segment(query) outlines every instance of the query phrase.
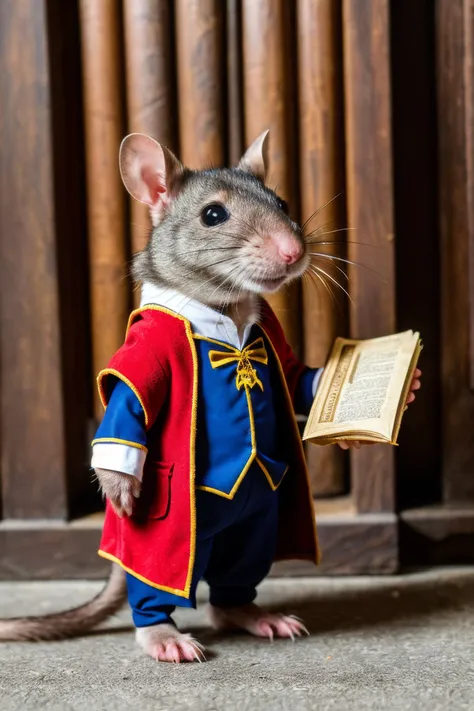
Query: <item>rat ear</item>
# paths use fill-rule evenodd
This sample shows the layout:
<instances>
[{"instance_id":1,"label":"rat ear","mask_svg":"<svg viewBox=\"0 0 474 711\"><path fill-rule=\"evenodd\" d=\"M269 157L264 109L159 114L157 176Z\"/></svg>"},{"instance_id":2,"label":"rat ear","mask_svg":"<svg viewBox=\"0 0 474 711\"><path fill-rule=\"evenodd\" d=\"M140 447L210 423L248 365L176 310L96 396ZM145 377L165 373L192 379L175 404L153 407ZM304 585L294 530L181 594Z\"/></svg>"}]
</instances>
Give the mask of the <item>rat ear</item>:
<instances>
[{"instance_id":1,"label":"rat ear","mask_svg":"<svg viewBox=\"0 0 474 711\"><path fill-rule=\"evenodd\" d=\"M239 169L244 170L251 173L264 182L268 163L268 138L269 130L266 130L253 142L242 157L238 165Z\"/></svg>"},{"instance_id":2,"label":"rat ear","mask_svg":"<svg viewBox=\"0 0 474 711\"><path fill-rule=\"evenodd\" d=\"M120 147L119 156L119 164L121 176L125 187L130 194L138 201L149 205L154 225L158 223L164 206L170 201L176 180L183 172L184 168L175 156L167 149L152 138L144 134L134 133L124 138Z\"/></svg>"}]
</instances>

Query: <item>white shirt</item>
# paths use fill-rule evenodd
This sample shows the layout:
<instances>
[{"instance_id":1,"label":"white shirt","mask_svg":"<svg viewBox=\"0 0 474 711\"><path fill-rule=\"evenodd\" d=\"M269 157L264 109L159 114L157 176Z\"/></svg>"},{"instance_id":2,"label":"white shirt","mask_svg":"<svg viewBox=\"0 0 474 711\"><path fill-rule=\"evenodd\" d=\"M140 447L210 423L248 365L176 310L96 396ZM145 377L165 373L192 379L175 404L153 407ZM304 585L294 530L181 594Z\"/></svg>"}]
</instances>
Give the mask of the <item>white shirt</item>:
<instances>
[{"instance_id":1,"label":"white shirt","mask_svg":"<svg viewBox=\"0 0 474 711\"><path fill-rule=\"evenodd\" d=\"M142 287L141 300L141 307L150 304L162 306L184 317L191 323L193 332L231 345L241 350L248 339L253 323L246 325L240 339L237 327L231 318L211 308L172 289L156 286L146 282ZM92 468L108 469L136 476L141 480L147 452L124 444L102 442L94 444L91 464ZM314 397L323 369L319 369L315 375L312 388Z\"/></svg>"}]
</instances>

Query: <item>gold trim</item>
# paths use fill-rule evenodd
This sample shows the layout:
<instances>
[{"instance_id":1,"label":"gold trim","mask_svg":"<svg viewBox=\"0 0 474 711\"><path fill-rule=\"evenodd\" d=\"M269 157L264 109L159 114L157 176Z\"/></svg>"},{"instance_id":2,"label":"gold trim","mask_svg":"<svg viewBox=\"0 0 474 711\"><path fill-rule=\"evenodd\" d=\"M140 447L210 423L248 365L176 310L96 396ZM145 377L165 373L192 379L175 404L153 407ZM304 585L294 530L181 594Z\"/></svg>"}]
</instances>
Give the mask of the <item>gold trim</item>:
<instances>
[{"instance_id":1,"label":"gold trim","mask_svg":"<svg viewBox=\"0 0 474 711\"><path fill-rule=\"evenodd\" d=\"M258 464L265 475L273 491L276 491L279 487L285 476L289 468L288 465L286 468L279 482L275 485L272 480L271 476L263 463L257 456L256 459L256 463Z\"/></svg>"},{"instance_id":2,"label":"gold trim","mask_svg":"<svg viewBox=\"0 0 474 711\"><path fill-rule=\"evenodd\" d=\"M182 597L188 597L188 594L184 591L156 584L127 567L117 558L111 554L110 554L100 549L98 551L98 555L113 562L117 564L124 570L128 573L142 582L154 588Z\"/></svg>"},{"instance_id":3,"label":"gold trim","mask_svg":"<svg viewBox=\"0 0 474 711\"><path fill-rule=\"evenodd\" d=\"M312 505L311 488L308 469L307 469L303 445L294 413L294 410L285 375L278 355L270 337L263 326L259 324L271 347L275 357L278 366L289 411L290 418L293 426L295 437L299 447L307 482L308 494ZM313 504L312 509L313 513L312 517L313 534L316 547L316 564L320 563L321 557L316 526L316 519ZM314 560L308 557L309 560Z\"/></svg>"},{"instance_id":4,"label":"gold trim","mask_svg":"<svg viewBox=\"0 0 474 711\"><path fill-rule=\"evenodd\" d=\"M97 438L92 441L90 446L93 446L98 443L110 443L123 444L143 451L147 453L148 451L147 447L139 443L127 440L116 438L110 437L112 438Z\"/></svg>"},{"instance_id":5,"label":"gold trim","mask_svg":"<svg viewBox=\"0 0 474 711\"><path fill-rule=\"evenodd\" d=\"M105 368L98 373L97 380L97 384L101 402L105 411L107 407L107 404L104 391L102 385L102 380L105 375L114 375L127 385L129 386L136 396L144 412L145 418L145 426L148 427L149 421L149 416L144 404L143 400L139 392L132 382L115 369L109 368Z\"/></svg>"}]
</instances>

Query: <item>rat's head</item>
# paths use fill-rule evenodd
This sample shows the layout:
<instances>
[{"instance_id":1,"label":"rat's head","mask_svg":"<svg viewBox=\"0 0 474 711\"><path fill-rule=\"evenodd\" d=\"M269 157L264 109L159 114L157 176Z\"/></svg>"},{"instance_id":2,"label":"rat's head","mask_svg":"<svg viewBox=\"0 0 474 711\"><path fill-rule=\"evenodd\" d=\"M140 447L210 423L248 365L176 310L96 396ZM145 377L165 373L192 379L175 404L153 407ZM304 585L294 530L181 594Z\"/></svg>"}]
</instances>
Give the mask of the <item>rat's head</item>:
<instances>
[{"instance_id":1,"label":"rat's head","mask_svg":"<svg viewBox=\"0 0 474 711\"><path fill-rule=\"evenodd\" d=\"M195 171L185 169L173 154L150 137L140 134L131 134L124 139L120 151L120 168L124 185L133 197L149 206L153 225L152 235L147 248L134 258L134 276L141 281L145 280L170 287L210 305L221 305L234 303L250 293L274 292L303 273L308 265L305 243L298 225L289 218L285 202L265 185L267 131L250 146L236 168Z\"/></svg>"}]
</instances>

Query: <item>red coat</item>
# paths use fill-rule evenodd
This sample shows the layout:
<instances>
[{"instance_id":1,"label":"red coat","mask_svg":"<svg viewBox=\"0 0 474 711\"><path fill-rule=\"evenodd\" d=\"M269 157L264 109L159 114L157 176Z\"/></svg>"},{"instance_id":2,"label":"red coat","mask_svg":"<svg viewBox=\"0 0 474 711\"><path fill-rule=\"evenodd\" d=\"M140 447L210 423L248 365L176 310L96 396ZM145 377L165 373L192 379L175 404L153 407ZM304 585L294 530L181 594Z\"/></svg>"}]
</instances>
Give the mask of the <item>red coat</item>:
<instances>
[{"instance_id":1,"label":"red coat","mask_svg":"<svg viewBox=\"0 0 474 711\"><path fill-rule=\"evenodd\" d=\"M108 502L99 554L118 563L132 575L152 586L188 598L193 569L196 537L195 488L195 446L198 384L198 363L191 325L187 319L159 306L147 306L131 314L125 343L113 357L108 368L99 374L98 384L102 402L106 408L111 374L119 377L132 388L143 406L147 429L153 428L157 435L152 437L145 464L141 496L131 517L118 517ZM278 547L276 559L305 559L317 563L319 559L313 504L301 440L294 416L292 403L297 383L304 366L297 361L285 339L281 326L268 305L264 304L260 324L273 348L281 373L286 406L280 416L286 418L285 428L292 443L289 469L281 485Z\"/></svg>"}]
</instances>

